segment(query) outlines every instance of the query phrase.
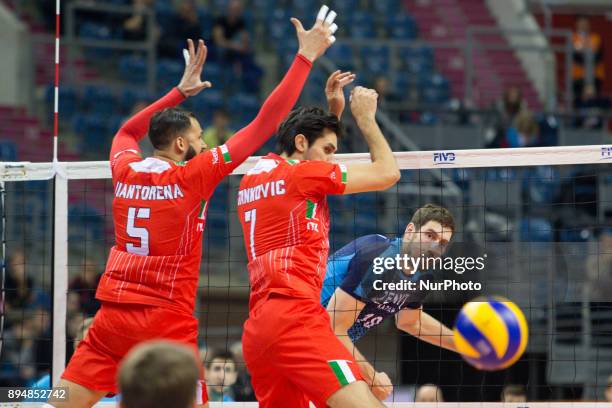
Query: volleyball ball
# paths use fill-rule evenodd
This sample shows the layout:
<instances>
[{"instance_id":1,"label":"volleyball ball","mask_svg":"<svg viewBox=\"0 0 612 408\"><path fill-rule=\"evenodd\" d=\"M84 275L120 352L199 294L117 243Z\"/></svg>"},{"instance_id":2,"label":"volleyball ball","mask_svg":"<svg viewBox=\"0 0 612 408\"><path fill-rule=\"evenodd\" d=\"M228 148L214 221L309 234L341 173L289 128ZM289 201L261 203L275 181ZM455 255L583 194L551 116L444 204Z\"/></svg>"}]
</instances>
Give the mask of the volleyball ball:
<instances>
[{"instance_id":1,"label":"volleyball ball","mask_svg":"<svg viewBox=\"0 0 612 408\"><path fill-rule=\"evenodd\" d=\"M519 359L525 350L528 339L528 328L524 315L517 305L509 300L502 297L495 296L478 298L464 305L457 317L453 331L455 344L458 351L466 361L478 369L490 371L505 369L509 367Z\"/></svg>"}]
</instances>

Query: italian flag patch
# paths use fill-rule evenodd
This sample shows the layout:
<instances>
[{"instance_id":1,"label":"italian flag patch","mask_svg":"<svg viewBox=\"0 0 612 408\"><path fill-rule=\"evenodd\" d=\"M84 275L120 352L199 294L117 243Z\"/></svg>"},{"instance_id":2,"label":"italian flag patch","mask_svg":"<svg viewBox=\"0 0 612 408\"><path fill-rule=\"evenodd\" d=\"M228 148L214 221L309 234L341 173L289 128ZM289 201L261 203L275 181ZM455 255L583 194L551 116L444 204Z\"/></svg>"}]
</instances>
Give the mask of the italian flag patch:
<instances>
[{"instance_id":1,"label":"italian flag patch","mask_svg":"<svg viewBox=\"0 0 612 408\"><path fill-rule=\"evenodd\" d=\"M231 157L228 150L227 146L224 144L225 145L221 145L220 148L223 159L225 163L230 163L232 162Z\"/></svg>"},{"instance_id":2,"label":"italian flag patch","mask_svg":"<svg viewBox=\"0 0 612 408\"><path fill-rule=\"evenodd\" d=\"M342 386L347 385L351 383L357 381L349 366L347 360L329 360L328 363L332 369L336 377Z\"/></svg>"},{"instance_id":3,"label":"italian flag patch","mask_svg":"<svg viewBox=\"0 0 612 408\"><path fill-rule=\"evenodd\" d=\"M347 169L346 165L342 164L339 164L339 165L341 172L341 182L344 184L348 183L347 182Z\"/></svg>"},{"instance_id":4,"label":"italian flag patch","mask_svg":"<svg viewBox=\"0 0 612 408\"><path fill-rule=\"evenodd\" d=\"M317 203L314 202L310 200L306 200L307 204L306 213L306 218L309 219L314 219L316 216L317 207Z\"/></svg>"},{"instance_id":5,"label":"italian flag patch","mask_svg":"<svg viewBox=\"0 0 612 408\"><path fill-rule=\"evenodd\" d=\"M200 211L199 216L198 218L204 220L206 216L207 202L206 200L202 200L201 203Z\"/></svg>"}]
</instances>

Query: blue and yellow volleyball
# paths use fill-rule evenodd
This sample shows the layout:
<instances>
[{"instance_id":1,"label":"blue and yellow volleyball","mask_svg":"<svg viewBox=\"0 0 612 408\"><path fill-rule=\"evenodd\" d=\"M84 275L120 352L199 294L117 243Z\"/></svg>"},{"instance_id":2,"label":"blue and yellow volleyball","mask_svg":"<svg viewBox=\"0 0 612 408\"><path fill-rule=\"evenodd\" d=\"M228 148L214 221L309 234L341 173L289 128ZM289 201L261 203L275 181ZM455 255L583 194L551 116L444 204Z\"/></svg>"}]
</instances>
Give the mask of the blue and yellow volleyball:
<instances>
[{"instance_id":1,"label":"blue and yellow volleyball","mask_svg":"<svg viewBox=\"0 0 612 408\"><path fill-rule=\"evenodd\" d=\"M528 341L528 328L524 314L516 304L504 297L494 297L478 298L464 305L457 317L454 328L454 339L457 350L468 363L481 370L493 371L508 368L518 360L524 352Z\"/></svg>"}]
</instances>

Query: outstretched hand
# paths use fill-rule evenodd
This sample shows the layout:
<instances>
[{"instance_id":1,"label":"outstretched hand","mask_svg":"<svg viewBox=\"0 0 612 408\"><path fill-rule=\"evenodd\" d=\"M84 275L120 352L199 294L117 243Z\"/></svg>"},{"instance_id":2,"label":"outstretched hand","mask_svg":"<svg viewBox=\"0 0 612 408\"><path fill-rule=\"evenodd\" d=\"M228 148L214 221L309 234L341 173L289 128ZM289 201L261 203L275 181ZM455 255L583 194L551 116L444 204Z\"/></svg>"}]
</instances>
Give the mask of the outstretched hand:
<instances>
[{"instance_id":1,"label":"outstretched hand","mask_svg":"<svg viewBox=\"0 0 612 408\"><path fill-rule=\"evenodd\" d=\"M188 49L184 50L185 64L185 70L180 82L177 87L180 92L186 97L195 96L204 89L211 87L213 85L208 81L202 81L201 76L204 64L206 60L207 52L207 48L203 40L199 39L197 53L195 50L194 43L191 39L187 39Z\"/></svg>"},{"instance_id":2,"label":"outstretched hand","mask_svg":"<svg viewBox=\"0 0 612 408\"><path fill-rule=\"evenodd\" d=\"M325 93L328 104L329 110L339 118L340 118L345 107L345 98L343 88L354 81L356 77L356 75L350 72L342 72L339 69L331 74L327 81L325 89Z\"/></svg>"},{"instance_id":3,"label":"outstretched hand","mask_svg":"<svg viewBox=\"0 0 612 408\"><path fill-rule=\"evenodd\" d=\"M328 7L324 5L319 12L315 23L310 30L305 30L300 21L296 18L291 18L291 22L295 26L299 44L299 53L312 62L322 55L336 40L334 34L339 27L333 22L337 15L332 9L330 12Z\"/></svg>"}]
</instances>

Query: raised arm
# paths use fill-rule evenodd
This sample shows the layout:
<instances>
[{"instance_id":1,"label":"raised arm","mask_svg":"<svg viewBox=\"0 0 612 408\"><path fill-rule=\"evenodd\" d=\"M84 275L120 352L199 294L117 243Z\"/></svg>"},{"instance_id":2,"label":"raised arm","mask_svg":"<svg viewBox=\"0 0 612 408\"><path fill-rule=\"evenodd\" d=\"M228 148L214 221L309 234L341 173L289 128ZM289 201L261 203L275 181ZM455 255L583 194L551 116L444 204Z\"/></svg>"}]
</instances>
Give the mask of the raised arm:
<instances>
[{"instance_id":1,"label":"raised arm","mask_svg":"<svg viewBox=\"0 0 612 408\"><path fill-rule=\"evenodd\" d=\"M275 132L280 124L287 116L299 97L314 61L324 53L334 41L333 32L333 19L336 13L332 11L327 15L327 9L324 5L324 13L320 12L314 25L310 30L306 31L298 19L292 18L291 21L295 26L299 43L298 53L292 65L281 82L266 100L255 119L248 125L235 134L226 144L232 158L232 162L236 167L263 145Z\"/></svg>"},{"instance_id":2,"label":"raised arm","mask_svg":"<svg viewBox=\"0 0 612 408\"><path fill-rule=\"evenodd\" d=\"M129 119L123 124L114 137L112 144L110 156L111 162L116 155L126 150L134 150L140 152L138 142L145 136L148 131L151 117L156 113L166 108L177 106L184 101L187 97L196 95L202 90L211 86L210 82L206 81L202 82L200 78L207 54L207 49L203 41L199 40L198 48L196 53L193 41L189 38L185 70L179 85L164 96Z\"/></svg>"},{"instance_id":3,"label":"raised arm","mask_svg":"<svg viewBox=\"0 0 612 408\"><path fill-rule=\"evenodd\" d=\"M356 87L351 94L351 112L368 145L371 157L371 163L347 165L347 182L344 194L348 194L372 191L384 190L394 185L400 179L400 172L396 160L375 119L377 100L378 94L373 90L360 87Z\"/></svg>"},{"instance_id":4,"label":"raised arm","mask_svg":"<svg viewBox=\"0 0 612 408\"><path fill-rule=\"evenodd\" d=\"M349 337L348 332L355 322L365 305L364 303L356 299L340 288L337 288L329 302L327 308L331 321L332 329L339 340L352 354L355 359L366 382L371 387L374 394L379 400L384 400L392 393L393 389L392 383L386 373L378 373L357 348Z\"/></svg>"},{"instance_id":5,"label":"raised arm","mask_svg":"<svg viewBox=\"0 0 612 408\"><path fill-rule=\"evenodd\" d=\"M452 351L457 352L454 342L453 331L420 308L418 309L402 309L396 316L396 324L397 328L418 338L429 343Z\"/></svg>"}]
</instances>

